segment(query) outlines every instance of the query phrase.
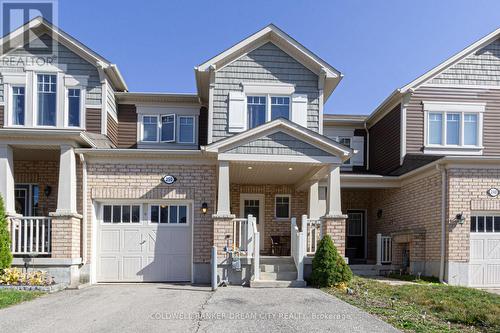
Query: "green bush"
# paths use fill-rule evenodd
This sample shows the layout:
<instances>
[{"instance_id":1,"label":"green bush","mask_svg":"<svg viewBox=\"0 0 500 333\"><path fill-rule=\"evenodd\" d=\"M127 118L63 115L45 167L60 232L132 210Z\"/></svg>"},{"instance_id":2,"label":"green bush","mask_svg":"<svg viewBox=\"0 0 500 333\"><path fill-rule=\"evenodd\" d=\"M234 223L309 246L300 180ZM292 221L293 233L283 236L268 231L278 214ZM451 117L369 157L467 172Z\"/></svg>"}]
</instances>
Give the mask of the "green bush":
<instances>
[{"instance_id":1,"label":"green bush","mask_svg":"<svg viewBox=\"0 0 500 333\"><path fill-rule=\"evenodd\" d=\"M3 199L0 195L0 271L6 268L10 267L12 260L12 256L10 248L10 236L7 223L7 218L5 212L4 204Z\"/></svg>"},{"instance_id":2,"label":"green bush","mask_svg":"<svg viewBox=\"0 0 500 333\"><path fill-rule=\"evenodd\" d=\"M318 245L318 247L312 262L312 269L311 282L313 286L320 287L330 287L349 282L352 278L352 272L350 268L339 254L330 236L326 235L321 240Z\"/></svg>"}]
</instances>

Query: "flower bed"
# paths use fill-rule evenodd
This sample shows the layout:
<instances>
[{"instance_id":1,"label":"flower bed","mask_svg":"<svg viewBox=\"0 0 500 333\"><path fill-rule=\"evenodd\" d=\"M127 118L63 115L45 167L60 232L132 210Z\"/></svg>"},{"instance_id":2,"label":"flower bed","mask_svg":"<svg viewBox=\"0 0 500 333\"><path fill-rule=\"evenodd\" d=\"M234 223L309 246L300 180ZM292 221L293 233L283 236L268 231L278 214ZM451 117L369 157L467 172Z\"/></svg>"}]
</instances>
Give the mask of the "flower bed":
<instances>
[{"instance_id":1,"label":"flower bed","mask_svg":"<svg viewBox=\"0 0 500 333\"><path fill-rule=\"evenodd\" d=\"M18 268L8 268L0 271L0 289L8 289L25 290L32 291L34 290L52 293L66 288L66 284L57 284L51 276L50 277L46 271L36 270L25 272Z\"/></svg>"}]
</instances>

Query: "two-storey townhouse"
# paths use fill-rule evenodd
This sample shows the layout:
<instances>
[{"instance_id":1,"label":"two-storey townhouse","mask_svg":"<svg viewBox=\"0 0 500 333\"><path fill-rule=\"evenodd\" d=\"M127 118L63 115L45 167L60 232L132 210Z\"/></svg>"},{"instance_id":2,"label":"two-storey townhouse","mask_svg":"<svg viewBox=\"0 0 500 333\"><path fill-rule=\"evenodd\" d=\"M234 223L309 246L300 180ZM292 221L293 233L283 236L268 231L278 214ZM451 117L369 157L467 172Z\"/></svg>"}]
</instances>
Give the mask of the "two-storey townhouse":
<instances>
[{"instance_id":1,"label":"two-storey townhouse","mask_svg":"<svg viewBox=\"0 0 500 333\"><path fill-rule=\"evenodd\" d=\"M346 238L346 255L352 263L378 264L374 271L403 269L412 273L433 276L452 284L482 287L500 287L500 216L499 186L500 138L498 129L500 88L500 29L478 41L420 77L393 92L371 115L363 117L341 116L325 116L324 135L341 139L343 143L365 153L363 160L358 153L357 163L363 168L356 167L356 163L344 164L341 180L343 213L348 215ZM365 142L364 150L354 144L361 141ZM371 268L360 266L364 271Z\"/></svg>"},{"instance_id":2,"label":"two-storey townhouse","mask_svg":"<svg viewBox=\"0 0 500 333\"><path fill-rule=\"evenodd\" d=\"M2 108L0 126L0 189L9 217L15 265L29 264L49 270L59 281L71 284L122 281L190 281L196 283L210 282L212 276L235 283L258 283L261 279L278 280L277 285L303 285L305 252L313 253L321 234L330 234L343 255L345 217L341 211L340 172L343 162L353 157L353 150L322 134L323 106L343 77L338 71L274 25L269 25L195 68L197 94L130 93L116 66L48 22L37 18L2 39L3 47L0 85ZM312 219L310 211L319 211L318 184L324 180L327 185L326 198L322 203L325 213ZM286 256L277 266L265 265L261 275L259 261L266 264L267 256ZM51 45L48 56L31 45ZM215 262L217 269L211 266L211 251L216 248ZM287 271L265 271L269 266Z\"/></svg>"}]
</instances>

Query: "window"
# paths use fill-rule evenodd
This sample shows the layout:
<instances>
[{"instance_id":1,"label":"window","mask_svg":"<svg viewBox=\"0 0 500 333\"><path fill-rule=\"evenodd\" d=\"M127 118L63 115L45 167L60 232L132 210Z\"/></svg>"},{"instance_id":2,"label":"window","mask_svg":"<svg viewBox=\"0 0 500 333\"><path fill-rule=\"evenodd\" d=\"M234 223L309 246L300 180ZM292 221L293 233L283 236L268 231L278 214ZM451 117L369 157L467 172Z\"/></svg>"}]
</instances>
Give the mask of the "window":
<instances>
[{"instance_id":1,"label":"window","mask_svg":"<svg viewBox=\"0 0 500 333\"><path fill-rule=\"evenodd\" d=\"M266 119L266 97L262 96L248 96L247 99L248 123L248 129L256 127L265 123Z\"/></svg>"},{"instance_id":2,"label":"window","mask_svg":"<svg viewBox=\"0 0 500 333\"><path fill-rule=\"evenodd\" d=\"M194 143L194 117L179 116L179 143Z\"/></svg>"},{"instance_id":3,"label":"window","mask_svg":"<svg viewBox=\"0 0 500 333\"><path fill-rule=\"evenodd\" d=\"M282 118L289 119L290 99L289 97L271 97L271 120L276 120L274 119Z\"/></svg>"},{"instance_id":4,"label":"window","mask_svg":"<svg viewBox=\"0 0 500 333\"><path fill-rule=\"evenodd\" d=\"M12 98L13 106L12 110L13 114L13 118L12 120L13 125L25 125L25 87L17 86L12 87Z\"/></svg>"},{"instance_id":5,"label":"window","mask_svg":"<svg viewBox=\"0 0 500 333\"><path fill-rule=\"evenodd\" d=\"M156 116L143 116L143 141L150 142L157 142L158 140L158 117Z\"/></svg>"},{"instance_id":6,"label":"window","mask_svg":"<svg viewBox=\"0 0 500 333\"><path fill-rule=\"evenodd\" d=\"M57 79L56 75L39 74L37 77L38 87L38 105L37 124L40 126L56 126L56 107L57 101L56 97L57 85Z\"/></svg>"},{"instance_id":7,"label":"window","mask_svg":"<svg viewBox=\"0 0 500 333\"><path fill-rule=\"evenodd\" d=\"M103 223L140 223L140 205L103 205Z\"/></svg>"},{"instance_id":8,"label":"window","mask_svg":"<svg viewBox=\"0 0 500 333\"><path fill-rule=\"evenodd\" d=\"M161 116L161 141L164 142L173 142L175 139L175 117L176 116L172 115Z\"/></svg>"},{"instance_id":9,"label":"window","mask_svg":"<svg viewBox=\"0 0 500 333\"><path fill-rule=\"evenodd\" d=\"M349 137L339 137L339 143L349 148L351 148L351 138ZM349 159L344 162L344 164L349 164L352 162L350 162L351 160Z\"/></svg>"},{"instance_id":10,"label":"window","mask_svg":"<svg viewBox=\"0 0 500 333\"><path fill-rule=\"evenodd\" d=\"M363 214L359 213L348 213L347 228L347 235L349 236L353 236L358 237L363 236Z\"/></svg>"},{"instance_id":11,"label":"window","mask_svg":"<svg viewBox=\"0 0 500 333\"><path fill-rule=\"evenodd\" d=\"M446 139L446 144L449 145L459 145L460 141L460 114L454 113L448 113L446 116L446 134L447 132Z\"/></svg>"},{"instance_id":12,"label":"window","mask_svg":"<svg viewBox=\"0 0 500 333\"><path fill-rule=\"evenodd\" d=\"M440 113L430 113L429 116L429 144L441 144L442 140L442 114Z\"/></svg>"},{"instance_id":13,"label":"window","mask_svg":"<svg viewBox=\"0 0 500 333\"><path fill-rule=\"evenodd\" d=\"M275 217L278 218L290 218L290 196L286 196L278 195L275 199Z\"/></svg>"},{"instance_id":14,"label":"window","mask_svg":"<svg viewBox=\"0 0 500 333\"><path fill-rule=\"evenodd\" d=\"M494 216L489 215L485 216L471 216L470 228L470 232L476 233L477 232L496 233L500 233L500 215Z\"/></svg>"},{"instance_id":15,"label":"window","mask_svg":"<svg viewBox=\"0 0 500 333\"><path fill-rule=\"evenodd\" d=\"M464 117L464 145L478 146L478 115L476 114L465 114Z\"/></svg>"},{"instance_id":16,"label":"window","mask_svg":"<svg viewBox=\"0 0 500 333\"><path fill-rule=\"evenodd\" d=\"M80 127L80 116L81 112L80 108L81 102L81 90L79 89L68 89L68 126L75 127Z\"/></svg>"},{"instance_id":17,"label":"window","mask_svg":"<svg viewBox=\"0 0 500 333\"><path fill-rule=\"evenodd\" d=\"M150 219L151 223L170 224L187 224L187 205L150 205Z\"/></svg>"}]
</instances>

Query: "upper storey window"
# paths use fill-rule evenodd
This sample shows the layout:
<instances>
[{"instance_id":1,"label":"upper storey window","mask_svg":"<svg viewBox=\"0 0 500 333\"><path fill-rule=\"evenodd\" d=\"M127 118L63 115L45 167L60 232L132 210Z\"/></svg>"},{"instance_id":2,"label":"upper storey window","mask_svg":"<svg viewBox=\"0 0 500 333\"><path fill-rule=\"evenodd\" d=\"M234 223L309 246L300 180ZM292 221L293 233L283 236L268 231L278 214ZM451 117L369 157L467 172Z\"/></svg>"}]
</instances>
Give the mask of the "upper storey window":
<instances>
[{"instance_id":1,"label":"upper storey window","mask_svg":"<svg viewBox=\"0 0 500 333\"><path fill-rule=\"evenodd\" d=\"M194 117L190 116L179 116L179 143L189 143L193 144L195 143L194 122Z\"/></svg>"},{"instance_id":2,"label":"upper storey window","mask_svg":"<svg viewBox=\"0 0 500 333\"><path fill-rule=\"evenodd\" d=\"M276 118L281 118L290 119L290 98L288 97L271 97L271 120L278 119Z\"/></svg>"},{"instance_id":3,"label":"upper storey window","mask_svg":"<svg viewBox=\"0 0 500 333\"><path fill-rule=\"evenodd\" d=\"M442 152L448 154L455 154L476 152L480 155L482 148L482 133L484 104L460 103L424 102L425 124L425 147L424 152L429 153L435 153Z\"/></svg>"},{"instance_id":4,"label":"upper storey window","mask_svg":"<svg viewBox=\"0 0 500 333\"><path fill-rule=\"evenodd\" d=\"M12 89L13 113L13 117L12 121L13 125L25 125L25 86L14 86Z\"/></svg>"},{"instance_id":5,"label":"upper storey window","mask_svg":"<svg viewBox=\"0 0 500 333\"><path fill-rule=\"evenodd\" d=\"M266 119L266 97L262 96L248 96L247 99L248 121L248 128L252 128L256 127L265 123Z\"/></svg>"},{"instance_id":6,"label":"upper storey window","mask_svg":"<svg viewBox=\"0 0 500 333\"><path fill-rule=\"evenodd\" d=\"M56 116L57 108L56 110L57 92L57 76L55 75L40 74L37 76L38 96L38 105L37 124L40 126L56 126Z\"/></svg>"},{"instance_id":7,"label":"upper storey window","mask_svg":"<svg viewBox=\"0 0 500 333\"><path fill-rule=\"evenodd\" d=\"M143 119L143 136L142 140L146 142L157 142L158 140L158 117L156 116L144 116Z\"/></svg>"},{"instance_id":8,"label":"upper storey window","mask_svg":"<svg viewBox=\"0 0 500 333\"><path fill-rule=\"evenodd\" d=\"M253 128L263 124L267 121L271 121L280 118L290 119L290 97L272 96L268 95L266 96L247 96L247 105L248 125L248 129Z\"/></svg>"},{"instance_id":9,"label":"upper storey window","mask_svg":"<svg viewBox=\"0 0 500 333\"><path fill-rule=\"evenodd\" d=\"M81 89L68 89L68 126L75 127L80 127L81 111Z\"/></svg>"},{"instance_id":10,"label":"upper storey window","mask_svg":"<svg viewBox=\"0 0 500 333\"><path fill-rule=\"evenodd\" d=\"M168 114L166 115L142 115L142 122L141 126L142 130L142 134L141 141L147 143L156 143L160 142L165 143L174 143L174 142L186 144L194 144L196 136L195 133L195 116L184 116L172 114Z\"/></svg>"}]
</instances>

